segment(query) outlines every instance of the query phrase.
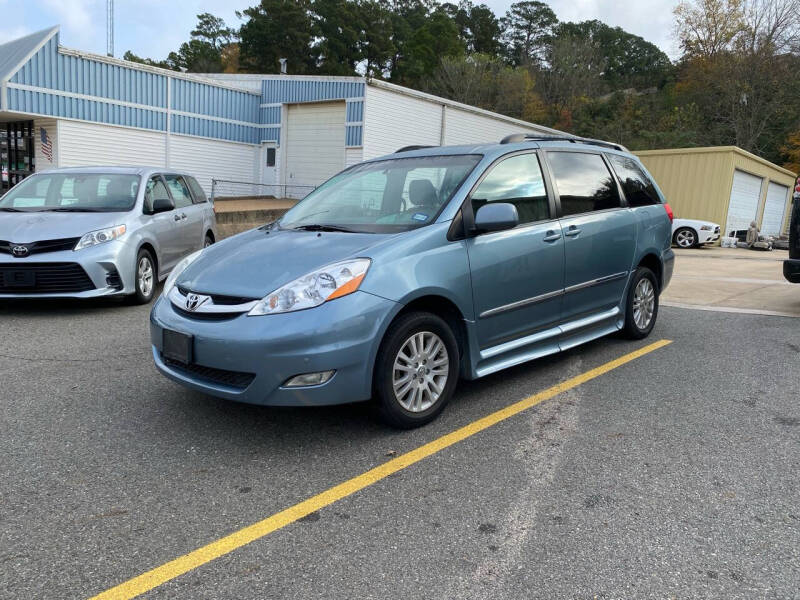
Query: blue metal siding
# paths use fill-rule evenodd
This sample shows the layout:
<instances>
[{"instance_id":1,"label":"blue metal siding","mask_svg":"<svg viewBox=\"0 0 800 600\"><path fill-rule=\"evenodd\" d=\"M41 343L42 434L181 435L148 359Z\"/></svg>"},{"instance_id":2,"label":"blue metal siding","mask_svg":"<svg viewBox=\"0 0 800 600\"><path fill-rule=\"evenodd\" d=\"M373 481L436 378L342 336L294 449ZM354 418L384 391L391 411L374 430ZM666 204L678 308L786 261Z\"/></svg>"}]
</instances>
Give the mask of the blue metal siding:
<instances>
[{"instance_id":1,"label":"blue metal siding","mask_svg":"<svg viewBox=\"0 0 800 600\"><path fill-rule=\"evenodd\" d=\"M363 121L363 101L357 101L353 102L348 102L347 107L346 122L359 122Z\"/></svg>"},{"instance_id":2,"label":"blue metal siding","mask_svg":"<svg viewBox=\"0 0 800 600\"><path fill-rule=\"evenodd\" d=\"M261 115L261 124L281 124L281 106L272 106L270 107L262 107L260 115Z\"/></svg>"},{"instance_id":3,"label":"blue metal siding","mask_svg":"<svg viewBox=\"0 0 800 600\"><path fill-rule=\"evenodd\" d=\"M351 147L355 147L362 146L362 133L363 129L361 125L354 126L348 125L346 128L346 146Z\"/></svg>"},{"instance_id":4,"label":"blue metal siding","mask_svg":"<svg viewBox=\"0 0 800 600\"><path fill-rule=\"evenodd\" d=\"M270 141L275 143L280 144L280 127L270 127L266 128L262 128L261 133L261 141Z\"/></svg>"},{"instance_id":5,"label":"blue metal siding","mask_svg":"<svg viewBox=\"0 0 800 600\"><path fill-rule=\"evenodd\" d=\"M60 96L53 94L8 88L8 108L13 111L46 115L117 125L128 126L162 131L166 130L166 113L162 112L124 106L107 102L90 100L79 98Z\"/></svg>"},{"instance_id":6,"label":"blue metal siding","mask_svg":"<svg viewBox=\"0 0 800 600\"><path fill-rule=\"evenodd\" d=\"M41 43L48 37L52 35L53 29L46 29L28 35L18 39L10 41L0 45L0 80L3 80L10 76L23 60Z\"/></svg>"},{"instance_id":7,"label":"blue metal siding","mask_svg":"<svg viewBox=\"0 0 800 600\"><path fill-rule=\"evenodd\" d=\"M259 121L259 99L256 95L182 79L174 79L172 83L171 96L172 109L196 114L212 116L248 122L256 125Z\"/></svg>"},{"instance_id":8,"label":"blue metal siding","mask_svg":"<svg viewBox=\"0 0 800 600\"><path fill-rule=\"evenodd\" d=\"M166 77L161 75L70 55L58 53L58 38L54 36L11 78L11 82L139 104L166 108Z\"/></svg>"},{"instance_id":9,"label":"blue metal siding","mask_svg":"<svg viewBox=\"0 0 800 600\"><path fill-rule=\"evenodd\" d=\"M289 103L319 101L350 98L364 98L365 83L361 82L343 81L286 80L272 79L265 79L262 84L262 97L261 102L265 104L280 103Z\"/></svg>"},{"instance_id":10,"label":"blue metal siding","mask_svg":"<svg viewBox=\"0 0 800 600\"><path fill-rule=\"evenodd\" d=\"M260 143L261 137L260 128L237 124L172 114L171 119L171 131L174 133L221 139L254 144Z\"/></svg>"}]
</instances>

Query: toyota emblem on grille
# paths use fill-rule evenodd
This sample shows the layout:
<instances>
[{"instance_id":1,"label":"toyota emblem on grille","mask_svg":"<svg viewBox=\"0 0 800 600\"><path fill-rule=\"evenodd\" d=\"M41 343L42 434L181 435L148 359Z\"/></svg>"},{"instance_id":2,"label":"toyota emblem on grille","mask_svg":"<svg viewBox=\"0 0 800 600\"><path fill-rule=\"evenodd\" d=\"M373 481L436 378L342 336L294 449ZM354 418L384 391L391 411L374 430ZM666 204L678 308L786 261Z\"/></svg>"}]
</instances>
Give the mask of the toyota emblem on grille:
<instances>
[{"instance_id":1,"label":"toyota emblem on grille","mask_svg":"<svg viewBox=\"0 0 800 600\"><path fill-rule=\"evenodd\" d=\"M208 296L200 295L198 294L190 293L186 296L185 305L186 309L191 312L196 310L211 298Z\"/></svg>"},{"instance_id":2,"label":"toyota emblem on grille","mask_svg":"<svg viewBox=\"0 0 800 600\"><path fill-rule=\"evenodd\" d=\"M27 246L17 245L12 248L12 252L13 256L18 257L23 257L28 256L29 250Z\"/></svg>"}]
</instances>

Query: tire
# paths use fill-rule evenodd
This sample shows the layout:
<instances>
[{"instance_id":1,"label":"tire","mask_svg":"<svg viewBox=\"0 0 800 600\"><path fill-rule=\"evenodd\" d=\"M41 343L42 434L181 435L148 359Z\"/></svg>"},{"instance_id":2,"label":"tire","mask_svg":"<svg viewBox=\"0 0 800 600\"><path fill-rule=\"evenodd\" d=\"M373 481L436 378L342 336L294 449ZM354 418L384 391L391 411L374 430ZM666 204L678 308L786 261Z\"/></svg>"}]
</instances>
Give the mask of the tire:
<instances>
[{"instance_id":1,"label":"tire","mask_svg":"<svg viewBox=\"0 0 800 600\"><path fill-rule=\"evenodd\" d=\"M203 247L206 248L215 243L215 241L211 233L209 232L210 233L206 233Z\"/></svg>"},{"instance_id":2,"label":"tire","mask_svg":"<svg viewBox=\"0 0 800 600\"><path fill-rule=\"evenodd\" d=\"M651 332L657 319L659 304L659 291L657 279L652 271L648 267L639 266L635 272L626 298L626 317L623 331L626 337L637 340L647 337ZM646 308L649 303L650 309Z\"/></svg>"},{"instance_id":3,"label":"tire","mask_svg":"<svg viewBox=\"0 0 800 600\"><path fill-rule=\"evenodd\" d=\"M155 293L155 289L157 282L157 272L154 259L148 250L142 249L138 253L134 268L134 280L135 292L129 297L130 303L139 305L149 303L152 299ZM149 278L147 277L148 269L149 264Z\"/></svg>"},{"instance_id":4,"label":"tire","mask_svg":"<svg viewBox=\"0 0 800 600\"><path fill-rule=\"evenodd\" d=\"M673 236L673 242L680 248L686 249L698 246L698 235L696 231L688 227L684 227L677 230Z\"/></svg>"},{"instance_id":5,"label":"tire","mask_svg":"<svg viewBox=\"0 0 800 600\"><path fill-rule=\"evenodd\" d=\"M432 421L441 413L450 399L457 384L459 369L459 354L457 341L449 325L441 318L428 312L414 312L400 316L389 328L385 335L378 353L373 380L374 395L382 420L390 426L403 429L419 427ZM415 347L421 350L414 354Z\"/></svg>"}]
</instances>

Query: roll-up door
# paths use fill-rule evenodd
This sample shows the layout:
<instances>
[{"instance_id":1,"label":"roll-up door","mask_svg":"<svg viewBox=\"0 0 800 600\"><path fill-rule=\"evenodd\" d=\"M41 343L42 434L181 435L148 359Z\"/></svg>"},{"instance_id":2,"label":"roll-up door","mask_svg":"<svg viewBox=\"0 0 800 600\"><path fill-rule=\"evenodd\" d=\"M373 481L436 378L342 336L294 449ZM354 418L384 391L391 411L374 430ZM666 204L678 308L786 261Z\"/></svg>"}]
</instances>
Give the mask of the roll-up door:
<instances>
[{"instance_id":1,"label":"roll-up door","mask_svg":"<svg viewBox=\"0 0 800 600\"><path fill-rule=\"evenodd\" d=\"M286 185L318 185L344 168L345 144L345 102L328 102L324 103L298 104L289 106L287 119L286 178Z\"/></svg>"},{"instance_id":2,"label":"roll-up door","mask_svg":"<svg viewBox=\"0 0 800 600\"><path fill-rule=\"evenodd\" d=\"M769 182L761 226L761 233L765 235L771 235L775 236L780 234L786 207L789 191L789 187L773 182Z\"/></svg>"},{"instance_id":3,"label":"roll-up door","mask_svg":"<svg viewBox=\"0 0 800 600\"><path fill-rule=\"evenodd\" d=\"M752 221L756 220L763 179L735 169L725 229L726 234L733 230L740 230L747 229Z\"/></svg>"}]
</instances>

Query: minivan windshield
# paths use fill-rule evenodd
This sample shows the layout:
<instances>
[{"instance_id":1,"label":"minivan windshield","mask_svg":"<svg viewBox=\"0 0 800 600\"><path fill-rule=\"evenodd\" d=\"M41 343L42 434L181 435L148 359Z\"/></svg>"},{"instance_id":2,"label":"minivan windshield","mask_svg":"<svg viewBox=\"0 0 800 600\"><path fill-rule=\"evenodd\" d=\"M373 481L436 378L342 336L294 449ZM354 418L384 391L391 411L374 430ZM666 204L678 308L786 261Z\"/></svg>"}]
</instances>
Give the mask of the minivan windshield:
<instances>
[{"instance_id":1,"label":"minivan windshield","mask_svg":"<svg viewBox=\"0 0 800 600\"><path fill-rule=\"evenodd\" d=\"M382 233L401 232L431 224L482 157L478 155L446 155L405 158L397 158L361 164L338 174L318 188L288 212L279 222L280 228L289 229Z\"/></svg>"},{"instance_id":2,"label":"minivan windshield","mask_svg":"<svg viewBox=\"0 0 800 600\"><path fill-rule=\"evenodd\" d=\"M13 188L0 199L0 211L23 212L40 212L47 211L70 212L121 212L133 209L139 188L139 176L133 175L90 173L42 173L27 178Z\"/></svg>"}]
</instances>

